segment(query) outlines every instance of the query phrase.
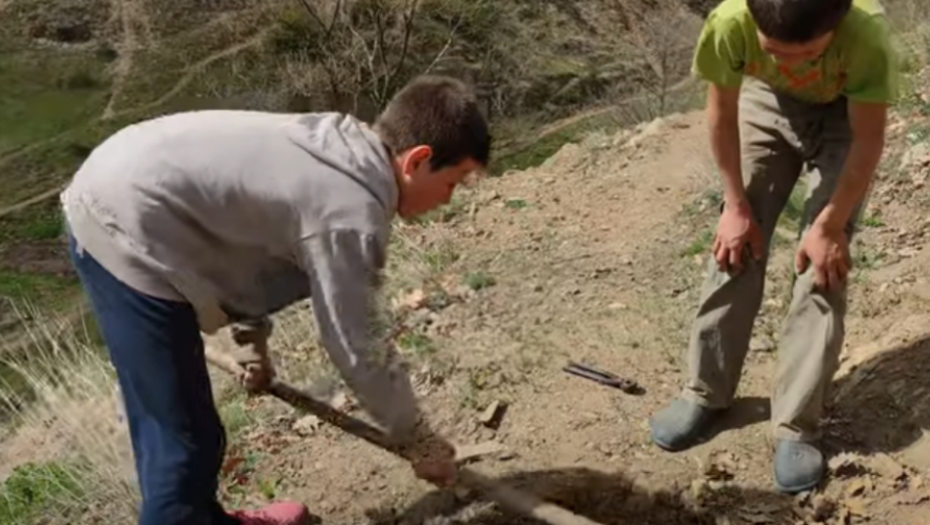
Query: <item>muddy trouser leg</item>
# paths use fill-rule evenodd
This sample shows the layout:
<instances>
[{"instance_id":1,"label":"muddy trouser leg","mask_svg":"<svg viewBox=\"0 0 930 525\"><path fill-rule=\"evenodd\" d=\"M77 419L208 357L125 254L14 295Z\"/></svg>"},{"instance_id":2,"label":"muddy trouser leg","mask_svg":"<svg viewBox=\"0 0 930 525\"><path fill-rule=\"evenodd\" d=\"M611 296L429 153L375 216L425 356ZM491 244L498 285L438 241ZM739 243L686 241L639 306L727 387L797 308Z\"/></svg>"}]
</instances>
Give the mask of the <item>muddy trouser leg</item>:
<instances>
[{"instance_id":1,"label":"muddy trouser leg","mask_svg":"<svg viewBox=\"0 0 930 525\"><path fill-rule=\"evenodd\" d=\"M203 351L203 345L196 314L190 304L160 299L137 292L116 279L88 253L78 249L72 238L70 256L90 301L118 379L123 398L142 499L139 525L232 525L238 522L225 514L217 501L218 477L225 450L225 434L214 404Z\"/></svg>"},{"instance_id":2,"label":"muddy trouser leg","mask_svg":"<svg viewBox=\"0 0 930 525\"><path fill-rule=\"evenodd\" d=\"M815 441L821 437L820 420L832 380L837 368L845 333L844 320L847 306L846 287L830 292L815 290L813 285L814 271L810 266L804 273L795 276L792 300L784 325L779 346L779 363L773 397L772 421L775 438L802 441ZM803 234L829 201L840 178L851 142L851 137L845 99L827 105L815 106L807 113L816 119L802 136L807 152L807 170L810 184L801 230ZM850 241L867 198L857 205L845 228Z\"/></svg>"},{"instance_id":3,"label":"muddy trouser leg","mask_svg":"<svg viewBox=\"0 0 930 525\"><path fill-rule=\"evenodd\" d=\"M748 351L753 325L762 302L766 267L772 236L781 213L788 201L801 172L803 163L797 139L781 112L781 102L761 83L747 81L740 98L740 126L743 173L747 196L764 238L763 258L755 262L746 254L742 271L734 276L719 270L715 259L710 256L699 305L691 331L687 355L689 374L683 397L706 407L718 409L730 406L738 386L745 357Z\"/></svg>"}]
</instances>

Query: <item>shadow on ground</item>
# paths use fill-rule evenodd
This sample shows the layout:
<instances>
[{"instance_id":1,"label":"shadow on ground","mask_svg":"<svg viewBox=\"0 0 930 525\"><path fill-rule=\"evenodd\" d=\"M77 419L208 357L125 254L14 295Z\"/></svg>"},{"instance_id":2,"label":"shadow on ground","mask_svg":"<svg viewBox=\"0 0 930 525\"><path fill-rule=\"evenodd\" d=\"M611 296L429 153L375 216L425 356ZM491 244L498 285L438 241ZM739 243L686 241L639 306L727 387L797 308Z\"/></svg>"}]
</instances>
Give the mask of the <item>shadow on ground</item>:
<instances>
[{"instance_id":1,"label":"shadow on ground","mask_svg":"<svg viewBox=\"0 0 930 525\"><path fill-rule=\"evenodd\" d=\"M730 487L714 489L704 485L699 489L689 487L682 490L652 490L632 481L623 474L605 473L583 468L522 473L504 478L499 481L531 493L603 525L714 525L726 517L737 523L747 520L753 523L793 523L795 506L792 498L774 493ZM398 512L391 508L369 511L368 516L372 525L529 525L543 522L504 511L483 499L459 500L448 491L430 493L409 507ZM699 494L700 505L695 504L695 494Z\"/></svg>"},{"instance_id":2,"label":"shadow on ground","mask_svg":"<svg viewBox=\"0 0 930 525\"><path fill-rule=\"evenodd\" d=\"M710 441L724 433L737 430L770 420L771 414L770 399L760 397L745 397L736 399L731 407L711 426L706 435L702 437L702 442Z\"/></svg>"},{"instance_id":3,"label":"shadow on ground","mask_svg":"<svg viewBox=\"0 0 930 525\"><path fill-rule=\"evenodd\" d=\"M851 372L834 383L832 400L828 411L829 419L827 430L830 445L839 450L867 453L883 452L890 453L906 449L925 438L925 431L930 430L930 336L884 352L860 365Z\"/></svg>"}]
</instances>

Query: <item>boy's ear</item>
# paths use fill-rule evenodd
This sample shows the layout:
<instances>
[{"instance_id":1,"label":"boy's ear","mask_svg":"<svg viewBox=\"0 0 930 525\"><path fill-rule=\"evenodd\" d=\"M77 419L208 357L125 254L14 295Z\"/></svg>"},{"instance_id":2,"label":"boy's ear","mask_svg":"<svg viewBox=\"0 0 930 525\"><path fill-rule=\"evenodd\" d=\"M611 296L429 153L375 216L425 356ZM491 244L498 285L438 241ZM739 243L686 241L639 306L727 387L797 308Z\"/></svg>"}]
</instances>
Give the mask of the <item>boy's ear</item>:
<instances>
[{"instance_id":1,"label":"boy's ear","mask_svg":"<svg viewBox=\"0 0 930 525\"><path fill-rule=\"evenodd\" d=\"M415 146L409 149L402 154L402 169L405 176L409 177L421 169L424 163L429 163L432 153L431 147L427 145Z\"/></svg>"}]
</instances>

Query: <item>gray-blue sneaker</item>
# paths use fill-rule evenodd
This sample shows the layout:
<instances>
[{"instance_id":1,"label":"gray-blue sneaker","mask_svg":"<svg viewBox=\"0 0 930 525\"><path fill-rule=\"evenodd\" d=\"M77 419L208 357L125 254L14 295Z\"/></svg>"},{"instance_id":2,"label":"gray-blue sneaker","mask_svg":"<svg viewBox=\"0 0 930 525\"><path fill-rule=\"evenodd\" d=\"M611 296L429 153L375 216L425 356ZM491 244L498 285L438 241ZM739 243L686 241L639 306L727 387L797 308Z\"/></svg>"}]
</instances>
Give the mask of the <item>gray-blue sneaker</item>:
<instances>
[{"instance_id":1,"label":"gray-blue sneaker","mask_svg":"<svg viewBox=\"0 0 930 525\"><path fill-rule=\"evenodd\" d=\"M715 415L720 411L701 406L696 403L683 399L676 399L666 408L657 413L650 422L652 441L662 449L673 452L684 450L696 444L701 435L707 428Z\"/></svg>"},{"instance_id":2,"label":"gray-blue sneaker","mask_svg":"<svg viewBox=\"0 0 930 525\"><path fill-rule=\"evenodd\" d=\"M774 459L774 476L777 489L784 493L794 494L814 489L821 482L826 470L826 462L822 453L814 444L787 440L778 440L776 447Z\"/></svg>"}]
</instances>

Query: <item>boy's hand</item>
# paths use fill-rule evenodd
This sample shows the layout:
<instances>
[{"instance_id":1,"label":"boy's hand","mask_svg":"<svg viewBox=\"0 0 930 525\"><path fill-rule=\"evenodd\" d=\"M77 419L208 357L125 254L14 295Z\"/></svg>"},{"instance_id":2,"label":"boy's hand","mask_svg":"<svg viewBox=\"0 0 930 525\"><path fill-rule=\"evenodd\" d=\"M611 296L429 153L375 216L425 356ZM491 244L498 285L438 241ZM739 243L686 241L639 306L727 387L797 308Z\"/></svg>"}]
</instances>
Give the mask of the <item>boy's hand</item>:
<instances>
[{"instance_id":1,"label":"boy's hand","mask_svg":"<svg viewBox=\"0 0 930 525\"><path fill-rule=\"evenodd\" d=\"M805 271L812 262L815 271L814 282L817 287L826 290L837 290L844 285L852 264L849 252L848 237L843 229L831 229L815 222L803 238L795 259L795 265L799 273Z\"/></svg>"},{"instance_id":2,"label":"boy's hand","mask_svg":"<svg viewBox=\"0 0 930 525\"><path fill-rule=\"evenodd\" d=\"M455 462L456 450L447 440L435 435L419 439L416 444L412 445L406 455L417 477L440 487L447 487L452 485L456 482L457 467Z\"/></svg>"},{"instance_id":3,"label":"boy's hand","mask_svg":"<svg viewBox=\"0 0 930 525\"><path fill-rule=\"evenodd\" d=\"M753 217L750 206L746 201L738 204L726 204L720 218L713 246L713 253L720 269L729 273L738 273L742 270L744 250L748 244L754 259L759 260L762 256L763 239L761 229Z\"/></svg>"},{"instance_id":4,"label":"boy's hand","mask_svg":"<svg viewBox=\"0 0 930 525\"><path fill-rule=\"evenodd\" d=\"M233 350L233 357L242 370L239 380L240 384L249 392L259 392L265 390L275 377L275 370L268 353L268 339L273 328L269 319L258 319L258 320L236 323L231 326L231 333L234 341L239 347Z\"/></svg>"}]
</instances>

